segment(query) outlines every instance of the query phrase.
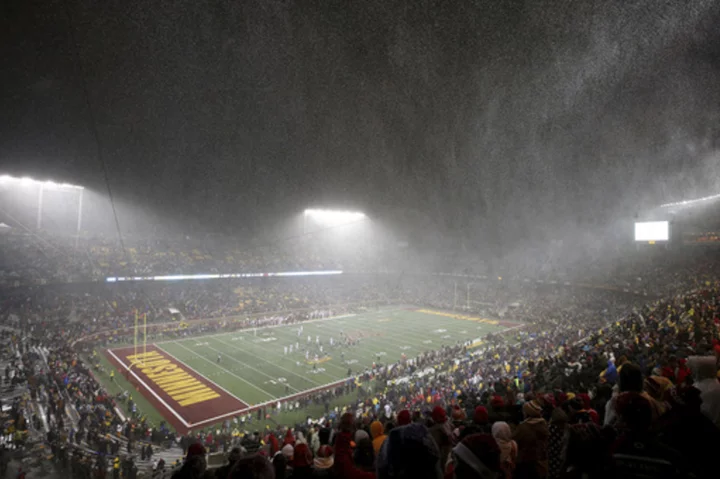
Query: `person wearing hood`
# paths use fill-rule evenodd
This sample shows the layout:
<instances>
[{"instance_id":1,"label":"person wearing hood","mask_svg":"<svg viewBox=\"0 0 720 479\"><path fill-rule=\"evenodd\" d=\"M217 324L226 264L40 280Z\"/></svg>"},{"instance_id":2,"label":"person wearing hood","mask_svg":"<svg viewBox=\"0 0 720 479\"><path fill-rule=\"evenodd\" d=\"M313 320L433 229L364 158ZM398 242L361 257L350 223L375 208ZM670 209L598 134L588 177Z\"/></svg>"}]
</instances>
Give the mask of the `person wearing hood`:
<instances>
[{"instance_id":1,"label":"person wearing hood","mask_svg":"<svg viewBox=\"0 0 720 479\"><path fill-rule=\"evenodd\" d=\"M492 425L492 435L496 442L500 450L499 466L505 479L511 479L516 465L518 450L516 442L512 440L512 434L509 425L503 421L499 421Z\"/></svg>"},{"instance_id":2,"label":"person wearing hood","mask_svg":"<svg viewBox=\"0 0 720 479\"><path fill-rule=\"evenodd\" d=\"M562 467L564 462L563 451L563 446L566 438L568 427L567 427L569 419L568 416L562 408L557 408L552 411L549 427L548 454L549 474L549 479L559 479L562 474Z\"/></svg>"},{"instance_id":3,"label":"person wearing hood","mask_svg":"<svg viewBox=\"0 0 720 479\"><path fill-rule=\"evenodd\" d=\"M618 377L618 383L614 386L611 398L606 405L605 412L604 425L614 425L617 420L616 403L618 395L624 392L634 392L641 393L643 390L643 377L640 368L634 364L626 362L623 366Z\"/></svg>"},{"instance_id":4,"label":"person wearing hood","mask_svg":"<svg viewBox=\"0 0 720 479\"><path fill-rule=\"evenodd\" d=\"M199 479L208 477L207 471L206 452L205 448L200 443L194 443L189 446L185 461L180 469L172 475L172 479Z\"/></svg>"},{"instance_id":5,"label":"person wearing hood","mask_svg":"<svg viewBox=\"0 0 720 479\"><path fill-rule=\"evenodd\" d=\"M228 456L228 464L220 467L215 471L215 477L218 479L227 479L230 471L233 467L242 457L242 453L240 447L234 447L230 452Z\"/></svg>"},{"instance_id":6,"label":"person wearing hood","mask_svg":"<svg viewBox=\"0 0 720 479\"><path fill-rule=\"evenodd\" d=\"M458 445L453 448L452 455L452 461L448 466L445 477L457 479L502 479L503 477L500 465L500 460L501 452L497 443L491 435L480 433L467 435Z\"/></svg>"},{"instance_id":7,"label":"person wearing hood","mask_svg":"<svg viewBox=\"0 0 720 479\"><path fill-rule=\"evenodd\" d=\"M432 417L433 424L429 429L430 434L437 445L439 449L440 453L441 464L445 464L452 448L452 431L447 419L447 415L445 409L437 405L432 411L431 417Z\"/></svg>"},{"instance_id":8,"label":"person wearing hood","mask_svg":"<svg viewBox=\"0 0 720 479\"><path fill-rule=\"evenodd\" d=\"M515 432L514 439L517 444L518 452L516 473L515 478L542 478L547 477L548 469L548 451L549 431L547 423L542 416L542 409L536 400L531 400L523 405L522 409L525 420L519 424Z\"/></svg>"},{"instance_id":9,"label":"person wearing hood","mask_svg":"<svg viewBox=\"0 0 720 479\"><path fill-rule=\"evenodd\" d=\"M443 465L440 461L440 452L436 443L425 425L418 423L412 423L408 425L393 428L381 448L380 453L377 458L377 473L379 479L440 479L442 475L442 469Z\"/></svg>"},{"instance_id":10,"label":"person wearing hood","mask_svg":"<svg viewBox=\"0 0 720 479\"><path fill-rule=\"evenodd\" d=\"M691 356L688 361L691 370L695 379L694 387L700 391L700 397L702 401L701 412L714 423L716 427L720 428L720 384L717 379L717 361L715 357L711 356Z\"/></svg>"},{"instance_id":11,"label":"person wearing hood","mask_svg":"<svg viewBox=\"0 0 720 479\"><path fill-rule=\"evenodd\" d=\"M274 472L275 479L285 479L291 476L290 475L291 471L288 466L288 460L286 456L279 450L274 456L272 460L272 465Z\"/></svg>"},{"instance_id":12,"label":"person wearing hood","mask_svg":"<svg viewBox=\"0 0 720 479\"><path fill-rule=\"evenodd\" d=\"M372 444L375 455L379 454L380 449L387 437L384 432L384 427L382 423L376 420L371 423L370 427L372 438Z\"/></svg>"},{"instance_id":13,"label":"person wearing hood","mask_svg":"<svg viewBox=\"0 0 720 479\"><path fill-rule=\"evenodd\" d=\"M289 444L290 445L294 446L296 441L291 429L288 429L286 433L285 438L283 443L283 447Z\"/></svg>"},{"instance_id":14,"label":"person wearing hood","mask_svg":"<svg viewBox=\"0 0 720 479\"><path fill-rule=\"evenodd\" d=\"M274 473L274 464L271 464L264 455L258 454L255 454L238 460L230 471L228 479L276 479L282 476L276 476Z\"/></svg>"},{"instance_id":15,"label":"person wearing hood","mask_svg":"<svg viewBox=\"0 0 720 479\"><path fill-rule=\"evenodd\" d=\"M292 479L309 479L312 475L313 457L309 447L306 443L298 443L294 450L292 465L293 470L292 475Z\"/></svg>"},{"instance_id":16,"label":"person wearing hood","mask_svg":"<svg viewBox=\"0 0 720 479\"><path fill-rule=\"evenodd\" d=\"M354 427L354 416L350 413L346 413L341 416L339 426L339 432L336 436L335 441L335 454L333 466L333 472L336 477L346 479L375 479L375 473L363 471L354 464L352 457L352 443Z\"/></svg>"},{"instance_id":17,"label":"person wearing hood","mask_svg":"<svg viewBox=\"0 0 720 479\"><path fill-rule=\"evenodd\" d=\"M334 477L332 469L334 461L333 448L327 445L322 445L318 450L313 462L313 473L312 477L316 479L330 479Z\"/></svg>"}]
</instances>

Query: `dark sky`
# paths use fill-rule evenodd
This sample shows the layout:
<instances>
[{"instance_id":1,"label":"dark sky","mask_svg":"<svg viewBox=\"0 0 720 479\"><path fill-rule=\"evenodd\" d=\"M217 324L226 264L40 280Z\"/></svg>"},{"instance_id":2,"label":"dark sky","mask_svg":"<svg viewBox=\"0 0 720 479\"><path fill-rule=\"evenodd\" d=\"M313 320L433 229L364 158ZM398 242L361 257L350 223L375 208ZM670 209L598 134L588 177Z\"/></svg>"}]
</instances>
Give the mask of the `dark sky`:
<instances>
[{"instance_id":1,"label":"dark sky","mask_svg":"<svg viewBox=\"0 0 720 479\"><path fill-rule=\"evenodd\" d=\"M0 169L85 184L97 191L105 188L82 86L86 82L111 185L118 199L161 213L170 219L197 218L209 225L231 225L256 215L271 215L311 205L343 205L382 214L411 210L445 228L470 232L499 225L508 235L549 234L569 224L597 223L660 202L717 192L720 130L720 1L588 0L363 1L85 0L4 0L0 7Z\"/></svg>"}]
</instances>

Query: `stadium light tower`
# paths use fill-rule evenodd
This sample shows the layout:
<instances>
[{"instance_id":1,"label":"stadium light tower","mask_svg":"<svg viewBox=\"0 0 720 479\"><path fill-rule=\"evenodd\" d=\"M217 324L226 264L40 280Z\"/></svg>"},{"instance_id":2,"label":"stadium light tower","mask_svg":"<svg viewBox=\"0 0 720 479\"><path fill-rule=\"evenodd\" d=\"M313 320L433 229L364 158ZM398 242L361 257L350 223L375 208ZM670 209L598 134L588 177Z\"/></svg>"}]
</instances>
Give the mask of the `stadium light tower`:
<instances>
[{"instance_id":1,"label":"stadium light tower","mask_svg":"<svg viewBox=\"0 0 720 479\"><path fill-rule=\"evenodd\" d=\"M28 177L22 177L20 178L7 175L0 175L0 185L21 186L38 186L38 196L36 218L36 226L39 230L42 226L42 218L43 198L45 190L52 191L78 191L78 210L76 231L78 236L82 225L82 215L83 195L84 187L66 183L58 183L51 181L46 181L38 180Z\"/></svg>"},{"instance_id":2,"label":"stadium light tower","mask_svg":"<svg viewBox=\"0 0 720 479\"><path fill-rule=\"evenodd\" d=\"M336 226L349 224L366 219L367 217L364 213L360 212L324 209L305 209L303 216L303 235L305 235L307 230L307 220L310 218L325 226Z\"/></svg>"}]
</instances>

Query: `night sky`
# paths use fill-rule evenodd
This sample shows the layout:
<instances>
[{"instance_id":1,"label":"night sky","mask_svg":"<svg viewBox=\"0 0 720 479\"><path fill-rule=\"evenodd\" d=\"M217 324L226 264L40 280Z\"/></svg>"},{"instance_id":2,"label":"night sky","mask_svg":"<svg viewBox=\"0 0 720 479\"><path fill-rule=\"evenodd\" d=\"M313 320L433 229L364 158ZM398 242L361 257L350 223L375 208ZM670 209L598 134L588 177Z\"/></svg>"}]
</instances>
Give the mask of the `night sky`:
<instances>
[{"instance_id":1,"label":"night sky","mask_svg":"<svg viewBox=\"0 0 720 479\"><path fill-rule=\"evenodd\" d=\"M173 220L191 217L213 229L315 205L359 208L377 215L414 215L428 218L439 227L469 235L488 226L510 236L553 233L573 225L598 224L663 202L720 192L718 177L720 154L720 2L710 0L518 1L294 1L122 0L4 0L0 5L0 171L70 181L103 193L105 186L83 88L85 82L110 181L117 200L143 206Z\"/></svg>"}]
</instances>

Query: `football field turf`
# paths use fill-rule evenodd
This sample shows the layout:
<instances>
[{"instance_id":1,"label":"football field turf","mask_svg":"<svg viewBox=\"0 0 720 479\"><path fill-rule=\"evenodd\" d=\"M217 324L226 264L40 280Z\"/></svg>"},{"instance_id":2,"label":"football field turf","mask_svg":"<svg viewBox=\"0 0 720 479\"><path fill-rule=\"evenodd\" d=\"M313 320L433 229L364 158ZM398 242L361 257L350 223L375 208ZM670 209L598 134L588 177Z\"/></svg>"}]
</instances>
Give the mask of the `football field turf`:
<instances>
[{"instance_id":1,"label":"football field turf","mask_svg":"<svg viewBox=\"0 0 720 479\"><path fill-rule=\"evenodd\" d=\"M130 347L107 350L108 357L121 373L130 379L159 413L180 431L208 426L265 404L272 405L311 390L317 390L347 381L349 368L355 374L370 368L374 360L386 364L397 362L404 353L407 358L415 358L421 352L433 350L462 341L475 341L489 333L505 330L514 325L475 316L414 308L389 308L366 313L302 322L302 333L298 334L300 323L192 337L149 344L145 353ZM337 346L343 335L360 340L356 346ZM322 354L316 342L318 336L323 347ZM331 337L336 346L329 346ZM311 352L306 360L305 349ZM315 353L319 357L315 365Z\"/></svg>"}]
</instances>

